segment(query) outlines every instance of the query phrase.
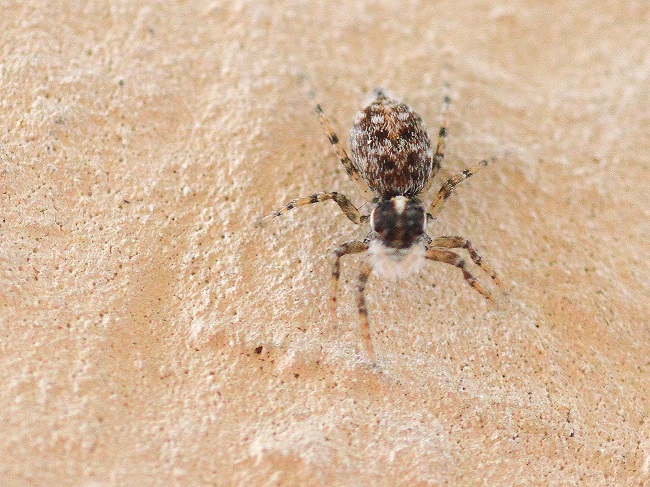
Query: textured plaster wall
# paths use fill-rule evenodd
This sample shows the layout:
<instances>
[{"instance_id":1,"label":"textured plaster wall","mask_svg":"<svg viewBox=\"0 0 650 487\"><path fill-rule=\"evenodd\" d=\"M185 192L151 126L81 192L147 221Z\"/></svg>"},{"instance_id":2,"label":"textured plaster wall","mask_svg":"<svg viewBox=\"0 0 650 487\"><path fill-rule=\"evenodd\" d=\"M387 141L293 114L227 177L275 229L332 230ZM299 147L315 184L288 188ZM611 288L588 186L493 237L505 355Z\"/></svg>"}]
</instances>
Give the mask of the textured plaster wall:
<instances>
[{"instance_id":1,"label":"textured plaster wall","mask_svg":"<svg viewBox=\"0 0 650 487\"><path fill-rule=\"evenodd\" d=\"M650 29L650 7L646 1L380 1L304 2L202 1L190 2L1 0L0 25L0 476L2 485L648 485L650 481ZM339 190L363 202L335 157L297 81L306 73L343 139L371 89L381 85L419 111L435 133L443 81L453 86L447 157L438 182L483 158L497 156L497 161L460 187L430 230L431 235L460 234L470 239L502 276L504 292L491 307L466 284L459 270L431 262L420 275L399 284L369 280L368 299L380 369L371 369L362 350L353 292L360 256L344 260L339 315L335 320L327 312L331 251L339 243L364 236L331 202L300 209L260 230L254 219L292 198L323 190Z\"/></svg>"}]
</instances>

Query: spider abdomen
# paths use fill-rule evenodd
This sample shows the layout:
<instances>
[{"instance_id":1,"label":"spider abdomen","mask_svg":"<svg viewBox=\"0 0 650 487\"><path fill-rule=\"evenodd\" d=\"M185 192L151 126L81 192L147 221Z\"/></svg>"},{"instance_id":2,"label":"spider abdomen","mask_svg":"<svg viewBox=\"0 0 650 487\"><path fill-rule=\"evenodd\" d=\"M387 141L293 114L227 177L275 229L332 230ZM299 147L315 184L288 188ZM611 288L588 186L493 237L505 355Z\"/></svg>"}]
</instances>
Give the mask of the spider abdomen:
<instances>
[{"instance_id":1,"label":"spider abdomen","mask_svg":"<svg viewBox=\"0 0 650 487\"><path fill-rule=\"evenodd\" d=\"M375 194L382 197L388 197L401 195L414 196L421 192L431 174L433 161L430 141L425 125L420 116L405 105L390 99L380 93L374 102L359 113L351 131L351 141L352 161L361 176Z\"/></svg>"}]
</instances>

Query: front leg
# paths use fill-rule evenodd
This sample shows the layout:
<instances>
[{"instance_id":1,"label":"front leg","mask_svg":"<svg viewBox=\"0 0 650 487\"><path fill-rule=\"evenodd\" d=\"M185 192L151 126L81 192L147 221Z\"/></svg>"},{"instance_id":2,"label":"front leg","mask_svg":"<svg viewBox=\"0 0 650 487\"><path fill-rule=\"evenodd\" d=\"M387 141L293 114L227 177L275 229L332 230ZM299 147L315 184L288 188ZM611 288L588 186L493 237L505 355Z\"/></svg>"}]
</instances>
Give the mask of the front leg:
<instances>
[{"instance_id":1,"label":"front leg","mask_svg":"<svg viewBox=\"0 0 650 487\"><path fill-rule=\"evenodd\" d=\"M467 250L471 258L484 272L490 276L497 285L501 285L501 281L493 270L485 263L483 261L482 257L468 240L462 237L454 236L440 236L431 241L430 247L453 248L463 248Z\"/></svg>"},{"instance_id":2,"label":"front leg","mask_svg":"<svg viewBox=\"0 0 650 487\"><path fill-rule=\"evenodd\" d=\"M358 295L357 296L358 312L361 323L362 338L367 353L374 366L377 363L376 356L371 337L368 312L365 299L365 289L367 281L372 271L372 266L370 262L366 260L362 266L359 274L357 288Z\"/></svg>"},{"instance_id":3,"label":"front leg","mask_svg":"<svg viewBox=\"0 0 650 487\"><path fill-rule=\"evenodd\" d=\"M338 287L340 272L340 258L345 255L359 253L367 251L370 245L362 241L350 241L341 245L334 250L335 257L333 266L332 275L331 297L330 301L332 314L336 314Z\"/></svg>"},{"instance_id":4,"label":"front leg","mask_svg":"<svg viewBox=\"0 0 650 487\"><path fill-rule=\"evenodd\" d=\"M321 192L305 197L297 198L291 201L282 207L263 217L257 221L258 226L263 226L271 219L279 217L283 214L295 208L302 206L321 202L329 200L334 200L349 219L356 224L362 223L362 215L346 196L337 192Z\"/></svg>"},{"instance_id":5,"label":"front leg","mask_svg":"<svg viewBox=\"0 0 650 487\"><path fill-rule=\"evenodd\" d=\"M429 248L426 252L425 257L430 260L437 261L456 266L461 270L466 281L477 291L485 297L488 301L492 300L491 295L487 292L467 269L464 260L457 254L448 250L433 248Z\"/></svg>"}]
</instances>

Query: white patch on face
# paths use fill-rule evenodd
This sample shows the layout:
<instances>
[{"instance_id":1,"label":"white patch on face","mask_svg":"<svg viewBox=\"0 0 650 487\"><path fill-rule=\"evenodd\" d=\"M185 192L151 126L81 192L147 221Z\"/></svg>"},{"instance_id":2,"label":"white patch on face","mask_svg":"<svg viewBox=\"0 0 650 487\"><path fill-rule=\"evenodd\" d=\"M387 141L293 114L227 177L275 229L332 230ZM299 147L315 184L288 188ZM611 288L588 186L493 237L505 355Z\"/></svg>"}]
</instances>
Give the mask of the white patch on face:
<instances>
[{"instance_id":1,"label":"white patch on face","mask_svg":"<svg viewBox=\"0 0 650 487\"><path fill-rule=\"evenodd\" d=\"M425 254L426 250L424 245L417 243L406 249L395 249L387 247L381 242L377 240L373 240L369 246L368 254L374 271L379 277L389 279L404 279L418 272L422 266L425 259Z\"/></svg>"},{"instance_id":2,"label":"white patch on face","mask_svg":"<svg viewBox=\"0 0 650 487\"><path fill-rule=\"evenodd\" d=\"M408 198L407 198L403 196L397 196L393 198L393 200L396 212L399 215L403 214Z\"/></svg>"},{"instance_id":3,"label":"white patch on face","mask_svg":"<svg viewBox=\"0 0 650 487\"><path fill-rule=\"evenodd\" d=\"M385 121L385 116L384 118L383 114L376 114L371 116L371 122L374 124L379 124Z\"/></svg>"}]
</instances>

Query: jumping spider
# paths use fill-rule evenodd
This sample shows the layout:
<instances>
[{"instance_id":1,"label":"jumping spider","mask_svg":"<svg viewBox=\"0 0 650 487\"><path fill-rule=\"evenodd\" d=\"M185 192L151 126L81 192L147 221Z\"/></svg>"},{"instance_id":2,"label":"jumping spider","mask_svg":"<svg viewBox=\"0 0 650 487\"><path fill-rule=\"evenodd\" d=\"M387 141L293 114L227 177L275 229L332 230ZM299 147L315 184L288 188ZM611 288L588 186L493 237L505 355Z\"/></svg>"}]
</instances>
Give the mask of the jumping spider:
<instances>
[{"instance_id":1,"label":"jumping spider","mask_svg":"<svg viewBox=\"0 0 650 487\"><path fill-rule=\"evenodd\" d=\"M404 278L418 271L425 259L453 265L461 270L466 281L486 299L491 300L491 296L467 269L465 262L459 255L449 249L466 249L472 261L490 276L496 284L501 284L494 271L486 264L470 242L463 237L453 236L442 236L432 239L425 232L426 223L435 219L456 185L487 165L486 159L445 182L426 212L420 198L430 187L444 157L445 138L447 134L445 114L451 99L445 95L441 111L441 121L435 153L432 153L430 140L422 118L407 106L392 99L382 90L376 88L374 101L358 114L350 134L351 160L339 143L339 139L319 105L315 103L316 112L333 148L349 176L372 204L370 215L362 215L346 196L337 192L322 192L293 200L261 219L261 224L299 206L331 200L335 201L349 220L356 224L370 222L370 232L363 241L353 240L336 247L332 275L331 304L335 314L340 270L340 258L345 255L368 252L362 264L357 285L357 302L365 348L371 360L376 364L376 357L371 338L368 313L364 293L367 281L373 270L380 278Z\"/></svg>"}]
</instances>

